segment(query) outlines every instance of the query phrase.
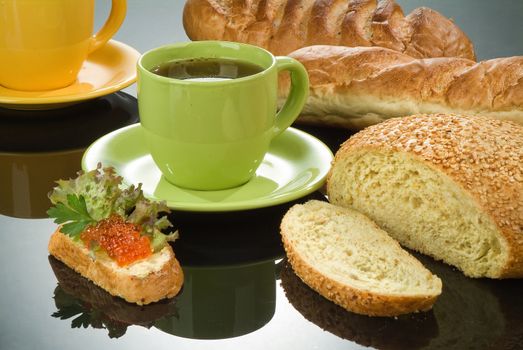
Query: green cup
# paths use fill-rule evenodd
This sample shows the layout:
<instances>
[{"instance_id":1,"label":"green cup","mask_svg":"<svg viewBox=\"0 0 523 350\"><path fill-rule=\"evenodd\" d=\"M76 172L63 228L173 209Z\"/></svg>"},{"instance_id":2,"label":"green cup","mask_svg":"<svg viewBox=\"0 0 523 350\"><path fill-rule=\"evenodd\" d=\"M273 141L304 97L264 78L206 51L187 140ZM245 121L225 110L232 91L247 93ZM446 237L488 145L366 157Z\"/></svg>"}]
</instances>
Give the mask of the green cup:
<instances>
[{"instance_id":1,"label":"green cup","mask_svg":"<svg viewBox=\"0 0 523 350\"><path fill-rule=\"evenodd\" d=\"M288 57L276 57L262 48L245 44L216 41L199 41L165 46L148 51L138 61L138 102L141 123L148 149L164 177L170 182L180 187L201 190L217 190L235 187L246 183L254 174L268 150L271 140L288 128L298 116L306 100L308 91L308 74L298 61ZM192 58L223 58L251 62L264 68L261 72L237 79L218 81L199 81L170 78L153 73L151 69L160 64L176 60L184 60ZM289 71L291 76L291 89L285 105L277 113L277 95L278 73L282 71Z\"/></svg>"}]
</instances>

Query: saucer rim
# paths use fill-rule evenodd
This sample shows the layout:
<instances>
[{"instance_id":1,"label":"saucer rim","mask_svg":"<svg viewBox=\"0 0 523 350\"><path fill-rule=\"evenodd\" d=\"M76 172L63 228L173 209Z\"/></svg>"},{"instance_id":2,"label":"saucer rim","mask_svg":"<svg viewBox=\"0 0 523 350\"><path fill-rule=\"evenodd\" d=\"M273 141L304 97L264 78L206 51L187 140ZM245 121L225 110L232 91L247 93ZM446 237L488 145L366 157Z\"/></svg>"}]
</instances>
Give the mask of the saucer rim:
<instances>
[{"instance_id":1,"label":"saucer rim","mask_svg":"<svg viewBox=\"0 0 523 350\"><path fill-rule=\"evenodd\" d=\"M31 109L37 109L38 106L42 106L42 109L47 109L45 106L58 105L68 105L104 96L121 90L135 83L137 79L137 71L134 69L124 76L118 83L104 86L100 88L85 92L74 94L57 96L35 97L12 96L0 95L0 107L5 108L12 108L16 109L16 106L27 106ZM100 51L107 49L107 46L111 46L128 56L135 55L137 61L141 54L133 47L117 40L111 39L107 43ZM5 91L13 91L15 90L0 86ZM46 92L58 91L65 88L50 90ZM32 90L26 93L34 93ZM89 61L89 55L86 60Z\"/></svg>"},{"instance_id":2,"label":"saucer rim","mask_svg":"<svg viewBox=\"0 0 523 350\"><path fill-rule=\"evenodd\" d=\"M182 203L155 196L144 192L144 195L152 200L161 201L165 201L168 207L173 210L187 212L202 212L200 213L241 211L271 207L293 201L308 195L321 188L324 184L331 167L334 155L328 146L319 139L312 135L306 132L293 127L289 127L281 134L292 133L298 139L312 145L315 150L321 149L321 152L326 154L330 157L324 161L324 165L318 167L320 173L296 190L282 192L272 196L257 196L250 199L232 202L218 202L212 203L208 202ZM129 133L133 128L141 128L141 124L137 123L113 131L101 137L90 145L83 154L81 162L81 167L83 171L89 171L94 169L101 160L97 159L87 164L87 158L91 157L94 148L110 141L121 134ZM171 186L175 187L182 191L197 193L206 192L221 192L219 191L203 191L184 189L167 182ZM123 178L123 185L129 185L134 184L120 174ZM122 167L126 164L115 159L113 163L117 163ZM240 187L245 186L249 183L239 186ZM267 152L270 153L271 149Z\"/></svg>"}]
</instances>

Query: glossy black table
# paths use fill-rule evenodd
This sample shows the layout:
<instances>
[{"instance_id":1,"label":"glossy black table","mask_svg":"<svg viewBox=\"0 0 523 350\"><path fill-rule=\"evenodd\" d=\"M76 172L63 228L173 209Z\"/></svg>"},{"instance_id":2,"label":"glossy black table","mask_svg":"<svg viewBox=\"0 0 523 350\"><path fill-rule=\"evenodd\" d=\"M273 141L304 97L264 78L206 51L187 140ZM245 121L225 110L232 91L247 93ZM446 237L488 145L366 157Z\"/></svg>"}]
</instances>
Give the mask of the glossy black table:
<instances>
[{"instance_id":1,"label":"glossy black table","mask_svg":"<svg viewBox=\"0 0 523 350\"><path fill-rule=\"evenodd\" d=\"M280 243L278 230L279 220L289 205L285 205L261 210L216 215L175 212L172 217L180 232L182 238L173 245L185 273L185 284L180 294L173 299L143 307L132 305L109 295L62 264L47 255L46 248L48 237L55 227L49 220L34 220L22 226L12 218L1 217L0 277L3 282L0 303L0 345L2 349L141 349L152 346L156 349L202 349L217 348L280 349L285 348L308 349L358 349L361 345L384 349L520 349L523 333L523 306L520 300L523 289L522 280L497 281L468 279L454 269L427 258L419 257L426 266L444 280L444 291L432 311L395 318L372 318L349 313L323 298L302 283L287 264Z\"/></svg>"},{"instance_id":2,"label":"glossy black table","mask_svg":"<svg viewBox=\"0 0 523 350\"><path fill-rule=\"evenodd\" d=\"M182 237L173 245L185 274L184 288L176 298L142 307L130 304L111 296L48 255L47 244L50 235L56 227L49 219L20 219L0 215L0 278L3 282L0 301L0 348L12 350L33 349L140 349L152 347L156 349L201 349L218 348L278 349L285 348L308 349L356 349L366 345L381 349L518 349L523 337L523 304L518 300L523 291L523 280L504 281L475 280L464 277L461 273L429 258L418 256L425 264L444 281L444 291L432 311L398 318L371 318L350 313L323 298L301 282L286 261L279 234L279 221L291 205L311 199L325 199L320 191L296 201L273 207L229 213L206 213L172 212L171 219ZM54 169L44 166L55 150L75 142L74 149L81 149L105 132L137 121L135 98L123 93L105 97L114 103L108 104L103 99L57 112L56 119L38 120L40 134L56 132L56 120L62 120L64 139L57 134L54 146L42 152L43 159L37 169L28 169L41 178ZM322 139L334 151L351 133L345 130L294 125ZM25 143L11 141L11 154L36 153ZM98 116L95 123L82 123L85 110ZM26 200L44 200L47 187L36 194ZM13 119L6 118L7 111L0 111L6 114L0 122L13 126ZM70 164L72 168L79 167L79 160ZM31 142L38 141L35 133ZM71 133L78 135L68 140Z\"/></svg>"},{"instance_id":3,"label":"glossy black table","mask_svg":"<svg viewBox=\"0 0 523 350\"><path fill-rule=\"evenodd\" d=\"M222 214L172 213L172 220L179 229L182 237L173 245L186 275L184 287L176 298L144 307L132 305L110 296L47 255L47 242L56 225L44 218L47 202L45 195L55 178L73 175L80 168L79 159L87 144L108 131L137 121L135 98L126 94L120 93L73 107L76 113L61 109L46 119L29 114L0 111L0 190L0 350L103 349L362 349L368 346L379 349L523 349L523 282L519 280L494 281L483 279L469 279L450 267L425 257L416 255L430 269L442 278L444 285L443 293L431 312L392 318L372 318L349 313L315 293L296 277L286 262L279 235L279 222L291 203L269 208ZM523 54L523 1L517 0L398 0L406 12L418 6L429 6L454 19L475 43L478 59ZM181 25L183 1L159 0L152 1L128 0L128 16L116 38L142 51L164 44L187 40ZM321 139L334 151L351 134L344 130L297 126ZM103 22L109 2L97 0L97 26ZM322 193L318 192L295 202L302 202L309 198L324 199ZM23 139L30 128L33 136ZM134 95L133 86L126 91Z\"/></svg>"}]
</instances>

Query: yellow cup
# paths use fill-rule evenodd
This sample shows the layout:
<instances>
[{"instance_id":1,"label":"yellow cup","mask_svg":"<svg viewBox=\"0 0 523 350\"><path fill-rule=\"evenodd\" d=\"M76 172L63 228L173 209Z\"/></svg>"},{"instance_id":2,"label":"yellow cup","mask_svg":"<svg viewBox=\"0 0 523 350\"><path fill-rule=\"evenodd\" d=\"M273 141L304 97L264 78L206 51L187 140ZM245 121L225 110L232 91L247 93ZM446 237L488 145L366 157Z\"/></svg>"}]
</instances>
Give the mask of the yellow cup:
<instances>
[{"instance_id":1,"label":"yellow cup","mask_svg":"<svg viewBox=\"0 0 523 350\"><path fill-rule=\"evenodd\" d=\"M112 8L109 17L99 32L93 35L94 17L94 0L0 0L0 84L10 89L32 91L57 89L73 84L84 62L89 54L103 46L117 31L123 22L126 12L126 0L112 0Z\"/></svg>"}]
</instances>

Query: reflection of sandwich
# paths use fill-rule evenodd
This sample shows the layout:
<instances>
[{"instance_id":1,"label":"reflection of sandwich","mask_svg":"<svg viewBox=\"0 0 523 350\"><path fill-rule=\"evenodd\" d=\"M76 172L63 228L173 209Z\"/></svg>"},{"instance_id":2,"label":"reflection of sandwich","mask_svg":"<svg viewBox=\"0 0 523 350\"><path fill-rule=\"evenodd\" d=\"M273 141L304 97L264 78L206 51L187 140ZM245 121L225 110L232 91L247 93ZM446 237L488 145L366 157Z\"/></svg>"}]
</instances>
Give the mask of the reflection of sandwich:
<instances>
[{"instance_id":1,"label":"reflection of sandwich","mask_svg":"<svg viewBox=\"0 0 523 350\"><path fill-rule=\"evenodd\" d=\"M403 315L395 318L381 317L371 317L348 312L341 307L326 299L303 283L294 273L290 265L286 261L281 271L281 284L290 303L307 319L325 330L345 339L354 341L363 346L370 346L380 349L389 349L393 350L422 348L429 343L430 339L438 336L438 325L432 311L421 313Z\"/></svg>"},{"instance_id":2,"label":"reflection of sandwich","mask_svg":"<svg viewBox=\"0 0 523 350\"><path fill-rule=\"evenodd\" d=\"M58 285L54 292L55 305L59 309L52 316L64 319L72 318L72 328L86 327L101 328L107 329L111 338L123 336L129 325L140 325L149 329L158 319L169 316L176 316L177 313L175 299L169 299L149 305L143 306L128 303L121 299L113 296L72 270L51 256L48 259L58 281Z\"/></svg>"},{"instance_id":3,"label":"reflection of sandwich","mask_svg":"<svg viewBox=\"0 0 523 350\"><path fill-rule=\"evenodd\" d=\"M61 225L51 237L49 244L49 252L56 258L113 295L121 297L127 301L142 305L177 295L183 283L183 272L168 241L176 238L176 234L165 235L161 231L172 225L165 216L159 217L160 212L169 212L165 204L148 200L144 197L140 187L131 186L125 189L121 189L122 178L116 175L112 168L99 168L86 173L80 173L77 178L66 181L60 180L49 196L54 206L48 212L49 216L55 218L55 222Z\"/></svg>"}]
</instances>

